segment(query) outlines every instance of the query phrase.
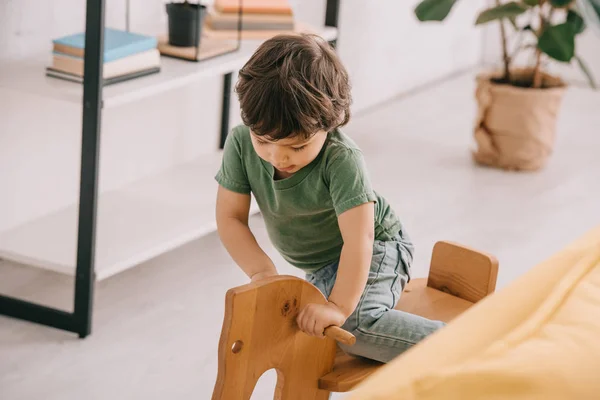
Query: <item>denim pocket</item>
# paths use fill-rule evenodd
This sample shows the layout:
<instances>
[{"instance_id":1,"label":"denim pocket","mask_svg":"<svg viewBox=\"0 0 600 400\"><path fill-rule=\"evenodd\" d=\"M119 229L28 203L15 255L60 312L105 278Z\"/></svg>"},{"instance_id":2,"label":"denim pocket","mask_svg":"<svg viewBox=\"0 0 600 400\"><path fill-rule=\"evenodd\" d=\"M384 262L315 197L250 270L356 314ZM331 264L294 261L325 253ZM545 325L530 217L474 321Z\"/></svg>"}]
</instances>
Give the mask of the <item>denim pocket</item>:
<instances>
[{"instance_id":1,"label":"denim pocket","mask_svg":"<svg viewBox=\"0 0 600 400\"><path fill-rule=\"evenodd\" d=\"M361 313L369 314L371 309L380 309L382 306L392 308L397 300L399 293L395 294L393 288L397 277L398 253L393 241L375 241L373 249L373 253L367 285L359 306Z\"/></svg>"},{"instance_id":2,"label":"denim pocket","mask_svg":"<svg viewBox=\"0 0 600 400\"><path fill-rule=\"evenodd\" d=\"M389 292L392 298L391 300L392 308L395 307L400 298L402 292L409 278L409 265L407 261L410 256L406 251L401 241L393 240L391 241L382 242L382 246L386 247L384 252L385 256L380 267L380 274L385 277L387 277L382 283L387 282Z\"/></svg>"},{"instance_id":3,"label":"denim pocket","mask_svg":"<svg viewBox=\"0 0 600 400\"><path fill-rule=\"evenodd\" d=\"M311 274L306 274L306 280L318 288L327 299L330 295L337 276L338 262L335 262L320 269Z\"/></svg>"}]
</instances>

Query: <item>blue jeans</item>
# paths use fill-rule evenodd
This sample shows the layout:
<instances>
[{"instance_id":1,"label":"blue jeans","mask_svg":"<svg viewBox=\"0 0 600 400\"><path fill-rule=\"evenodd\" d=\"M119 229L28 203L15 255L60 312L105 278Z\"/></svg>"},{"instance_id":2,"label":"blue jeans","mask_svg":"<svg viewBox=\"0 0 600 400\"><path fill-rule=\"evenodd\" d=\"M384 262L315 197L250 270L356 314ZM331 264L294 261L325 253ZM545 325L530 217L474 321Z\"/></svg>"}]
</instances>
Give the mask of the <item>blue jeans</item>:
<instances>
[{"instance_id":1,"label":"blue jeans","mask_svg":"<svg viewBox=\"0 0 600 400\"><path fill-rule=\"evenodd\" d=\"M412 245L399 235L391 241L375 241L369 275L365 289L355 310L342 327L356 336L356 343L353 347L340 344L341 349L346 353L387 363L429 335L445 325L442 321L433 321L419 316L394 309L406 284L410 279L410 266L412 262ZM333 288L337 275L338 261L307 275L307 280L314 285L328 298Z\"/></svg>"}]
</instances>

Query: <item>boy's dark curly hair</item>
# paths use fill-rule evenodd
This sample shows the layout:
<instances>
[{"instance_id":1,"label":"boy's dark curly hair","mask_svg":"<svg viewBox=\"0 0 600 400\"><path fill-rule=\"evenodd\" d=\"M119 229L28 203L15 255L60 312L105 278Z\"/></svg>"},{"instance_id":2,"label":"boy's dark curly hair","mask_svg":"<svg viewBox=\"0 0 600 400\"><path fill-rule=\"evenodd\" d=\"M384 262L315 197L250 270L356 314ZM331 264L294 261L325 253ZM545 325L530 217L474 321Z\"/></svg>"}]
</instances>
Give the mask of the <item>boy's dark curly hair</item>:
<instances>
[{"instance_id":1,"label":"boy's dark curly hair","mask_svg":"<svg viewBox=\"0 0 600 400\"><path fill-rule=\"evenodd\" d=\"M351 89L348 74L332 47L319 36L308 34L277 35L262 44L240 71L236 88L242 111L242 120L255 134L275 140L291 137L299 137L307 139L320 130L328 132L347 123L350 117Z\"/></svg>"}]
</instances>

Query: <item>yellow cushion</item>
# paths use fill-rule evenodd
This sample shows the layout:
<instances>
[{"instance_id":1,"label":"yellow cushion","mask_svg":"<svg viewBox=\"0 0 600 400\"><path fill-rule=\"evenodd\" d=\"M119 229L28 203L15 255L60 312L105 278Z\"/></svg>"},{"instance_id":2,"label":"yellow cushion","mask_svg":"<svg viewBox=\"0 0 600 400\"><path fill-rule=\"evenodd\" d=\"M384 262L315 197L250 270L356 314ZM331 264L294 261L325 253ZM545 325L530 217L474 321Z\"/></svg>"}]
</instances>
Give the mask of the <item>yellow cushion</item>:
<instances>
[{"instance_id":1,"label":"yellow cushion","mask_svg":"<svg viewBox=\"0 0 600 400\"><path fill-rule=\"evenodd\" d=\"M480 302L447 326L380 370L360 385L346 399L409 399L413 400L440 399L600 399L600 226L551 258L535 267L505 288Z\"/></svg>"}]
</instances>

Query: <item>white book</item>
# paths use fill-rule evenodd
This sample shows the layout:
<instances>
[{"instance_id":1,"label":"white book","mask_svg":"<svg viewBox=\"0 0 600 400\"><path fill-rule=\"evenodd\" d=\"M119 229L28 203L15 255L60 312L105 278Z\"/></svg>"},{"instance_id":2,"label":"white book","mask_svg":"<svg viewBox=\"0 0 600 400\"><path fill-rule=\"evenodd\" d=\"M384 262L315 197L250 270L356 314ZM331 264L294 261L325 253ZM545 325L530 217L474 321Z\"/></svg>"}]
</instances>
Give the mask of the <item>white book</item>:
<instances>
[{"instance_id":1,"label":"white book","mask_svg":"<svg viewBox=\"0 0 600 400\"><path fill-rule=\"evenodd\" d=\"M103 78L107 79L139 71L160 66L160 54L157 48L108 62L103 64ZM79 76L84 76L84 62L83 58L75 57L59 53L53 53L52 69Z\"/></svg>"}]
</instances>

